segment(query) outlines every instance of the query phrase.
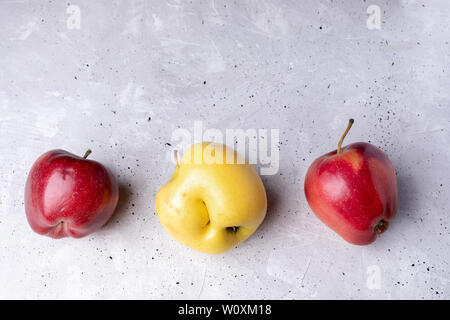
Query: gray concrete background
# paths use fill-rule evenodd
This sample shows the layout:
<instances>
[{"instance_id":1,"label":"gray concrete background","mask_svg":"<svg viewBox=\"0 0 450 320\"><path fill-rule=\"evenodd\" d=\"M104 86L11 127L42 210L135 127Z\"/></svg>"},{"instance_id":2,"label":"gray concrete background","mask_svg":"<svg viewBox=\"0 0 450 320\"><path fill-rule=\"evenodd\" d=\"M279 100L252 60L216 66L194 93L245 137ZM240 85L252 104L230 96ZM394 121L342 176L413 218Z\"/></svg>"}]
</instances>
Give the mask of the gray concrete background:
<instances>
[{"instance_id":1,"label":"gray concrete background","mask_svg":"<svg viewBox=\"0 0 450 320\"><path fill-rule=\"evenodd\" d=\"M446 1L212 1L24 1L0 0L0 298L71 298L302 299L336 298L435 299L450 298L450 239L449 226L450 150L449 146L450 100L450 3ZM154 212L154 197L159 187L168 181L175 167L170 161L172 131L179 127L192 129L195 120L201 120L206 128L274 128L280 130L280 172L263 178L269 197L269 213L264 223L250 239L224 255L212 256L197 253L177 243L161 227ZM400 211L388 231L371 246L360 247L347 244L325 226L309 210L303 192L303 179L308 166L317 156L334 149L349 116L357 120L345 142L369 141L383 149L390 157L398 173ZM118 210L106 227L86 238L54 240L33 234L26 221L23 203L23 189L28 171L39 154L54 148L62 148L81 155L92 147L91 158L103 162L115 172L121 183L121 199ZM370 4L381 8L381 29L369 30L366 24ZM77 5L81 10L79 30L69 20L68 5ZM380 288L372 282L379 274Z\"/></svg>"}]
</instances>

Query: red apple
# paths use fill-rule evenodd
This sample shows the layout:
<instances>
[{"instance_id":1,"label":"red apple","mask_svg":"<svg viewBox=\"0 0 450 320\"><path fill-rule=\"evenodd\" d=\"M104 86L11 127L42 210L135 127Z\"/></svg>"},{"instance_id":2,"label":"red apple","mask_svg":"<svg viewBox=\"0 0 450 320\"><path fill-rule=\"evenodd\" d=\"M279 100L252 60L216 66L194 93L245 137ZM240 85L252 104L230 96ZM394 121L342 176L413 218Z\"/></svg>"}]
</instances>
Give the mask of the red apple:
<instances>
[{"instance_id":1,"label":"red apple","mask_svg":"<svg viewBox=\"0 0 450 320\"><path fill-rule=\"evenodd\" d=\"M308 169L305 180L305 194L309 205L318 218L348 242L358 245L364 245L372 243L376 238L377 234L381 234L388 228L389 222L397 212L397 187L395 170L389 158L378 148L368 143L360 142L351 144L341 149L342 142L353 124L353 119L350 119L347 129L339 141L337 149L316 159Z\"/></svg>"},{"instance_id":2,"label":"red apple","mask_svg":"<svg viewBox=\"0 0 450 320\"><path fill-rule=\"evenodd\" d=\"M87 151L84 157L80 157L63 150L52 150L39 157L34 164L28 176L25 189L25 208L28 221L32 229L37 233L54 238L72 237L81 238L95 231L104 225L112 215L117 205L119 189L117 181L111 172L100 163L87 159L91 151Z\"/></svg>"}]
</instances>

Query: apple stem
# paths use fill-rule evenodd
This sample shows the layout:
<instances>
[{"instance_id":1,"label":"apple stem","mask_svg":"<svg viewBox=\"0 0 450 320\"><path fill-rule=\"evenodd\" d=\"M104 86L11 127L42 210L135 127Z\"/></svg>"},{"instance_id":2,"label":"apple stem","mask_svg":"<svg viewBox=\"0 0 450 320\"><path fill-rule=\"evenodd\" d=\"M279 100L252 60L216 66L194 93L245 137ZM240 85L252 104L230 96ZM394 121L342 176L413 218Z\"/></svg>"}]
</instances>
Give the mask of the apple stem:
<instances>
[{"instance_id":1,"label":"apple stem","mask_svg":"<svg viewBox=\"0 0 450 320\"><path fill-rule=\"evenodd\" d=\"M87 158L92 152L91 148L90 150L89 148L84 155L83 158L86 159L87 159Z\"/></svg>"},{"instance_id":2,"label":"apple stem","mask_svg":"<svg viewBox=\"0 0 450 320\"><path fill-rule=\"evenodd\" d=\"M174 152L174 157L176 164L177 167L181 166L179 165L178 154L178 150L175 149Z\"/></svg>"},{"instance_id":3,"label":"apple stem","mask_svg":"<svg viewBox=\"0 0 450 320\"><path fill-rule=\"evenodd\" d=\"M341 146L347 134L352 126L354 122L354 119L349 119L349 122L347 127L338 144L337 150L337 154L338 156L341 152Z\"/></svg>"}]
</instances>

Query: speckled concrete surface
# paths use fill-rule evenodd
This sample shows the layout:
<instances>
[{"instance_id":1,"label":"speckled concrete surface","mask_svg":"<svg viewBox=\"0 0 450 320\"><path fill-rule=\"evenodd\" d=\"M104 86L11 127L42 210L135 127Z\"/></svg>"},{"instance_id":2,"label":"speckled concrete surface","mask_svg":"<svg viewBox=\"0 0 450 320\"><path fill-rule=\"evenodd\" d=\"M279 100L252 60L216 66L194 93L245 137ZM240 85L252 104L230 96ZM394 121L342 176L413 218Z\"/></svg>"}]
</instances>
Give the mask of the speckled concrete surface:
<instances>
[{"instance_id":1,"label":"speckled concrete surface","mask_svg":"<svg viewBox=\"0 0 450 320\"><path fill-rule=\"evenodd\" d=\"M0 298L105 298L306 299L335 298L436 299L450 298L450 234L449 230L450 152L450 67L450 2L440 1L181 1L40 1L0 0ZM172 132L179 127L191 129L195 120L201 120L206 128L274 128L280 130L280 166L278 174L262 177L269 195L269 214L260 229L247 241L225 255L213 256L197 253L175 242L161 227L154 212L154 198L158 188L168 180L175 166L170 160ZM325 226L309 211L303 192L303 180L307 168L314 158L334 148L349 116L357 120L345 142L369 141L383 149L393 161L398 174L400 210L389 231L370 246L358 247L346 243ZM23 189L28 171L39 154L57 147L82 155L87 148L93 148L91 158L107 164L121 180L121 198L118 210L108 224L98 232L81 240L65 239L57 241L33 234L26 221L23 203ZM381 29L369 29L367 8L372 5L380 7ZM73 17L79 7L79 21Z\"/></svg>"}]
</instances>

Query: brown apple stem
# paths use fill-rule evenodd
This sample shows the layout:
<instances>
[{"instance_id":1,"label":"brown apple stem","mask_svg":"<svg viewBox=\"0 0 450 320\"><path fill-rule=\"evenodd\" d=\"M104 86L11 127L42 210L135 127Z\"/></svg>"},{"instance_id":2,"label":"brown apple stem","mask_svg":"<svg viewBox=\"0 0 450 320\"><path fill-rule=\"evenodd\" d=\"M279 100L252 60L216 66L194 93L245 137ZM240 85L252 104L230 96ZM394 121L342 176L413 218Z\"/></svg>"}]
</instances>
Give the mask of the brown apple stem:
<instances>
[{"instance_id":1,"label":"brown apple stem","mask_svg":"<svg viewBox=\"0 0 450 320\"><path fill-rule=\"evenodd\" d=\"M176 166L178 167L180 166L179 164L178 155L178 151L176 150L174 150L174 158L176 162Z\"/></svg>"},{"instance_id":2,"label":"brown apple stem","mask_svg":"<svg viewBox=\"0 0 450 320\"><path fill-rule=\"evenodd\" d=\"M338 156L341 152L341 146L347 134L352 126L354 122L354 119L349 119L349 122L347 127L338 144L337 150L337 154Z\"/></svg>"},{"instance_id":3,"label":"brown apple stem","mask_svg":"<svg viewBox=\"0 0 450 320\"><path fill-rule=\"evenodd\" d=\"M90 150L89 148L84 155L83 158L86 159L87 159L87 158L92 152L91 148Z\"/></svg>"}]
</instances>

